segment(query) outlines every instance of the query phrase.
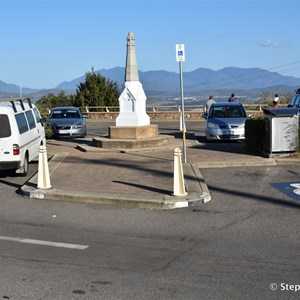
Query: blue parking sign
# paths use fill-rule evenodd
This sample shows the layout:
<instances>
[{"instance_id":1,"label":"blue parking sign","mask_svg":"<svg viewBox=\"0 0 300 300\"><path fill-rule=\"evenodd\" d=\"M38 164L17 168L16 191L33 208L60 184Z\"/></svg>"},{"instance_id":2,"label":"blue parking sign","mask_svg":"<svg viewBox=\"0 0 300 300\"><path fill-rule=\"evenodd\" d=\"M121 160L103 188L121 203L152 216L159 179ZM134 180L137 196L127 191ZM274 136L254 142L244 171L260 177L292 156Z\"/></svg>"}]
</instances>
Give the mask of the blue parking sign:
<instances>
[{"instance_id":1,"label":"blue parking sign","mask_svg":"<svg viewBox=\"0 0 300 300\"><path fill-rule=\"evenodd\" d=\"M184 44L176 44L176 61L179 62L185 61L185 49Z\"/></svg>"}]
</instances>

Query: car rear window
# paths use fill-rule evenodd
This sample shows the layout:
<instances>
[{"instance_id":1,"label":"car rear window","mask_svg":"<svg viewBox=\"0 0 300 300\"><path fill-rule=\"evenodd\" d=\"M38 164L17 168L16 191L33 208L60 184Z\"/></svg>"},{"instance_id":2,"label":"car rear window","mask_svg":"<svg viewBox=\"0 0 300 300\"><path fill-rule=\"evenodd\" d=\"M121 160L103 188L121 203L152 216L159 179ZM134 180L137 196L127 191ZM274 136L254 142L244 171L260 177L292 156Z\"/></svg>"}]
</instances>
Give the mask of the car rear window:
<instances>
[{"instance_id":1,"label":"car rear window","mask_svg":"<svg viewBox=\"0 0 300 300\"><path fill-rule=\"evenodd\" d=\"M0 125L1 123L0 130L0 138L5 138L11 136L11 130L9 121L8 116L4 114L0 114Z\"/></svg>"}]
</instances>

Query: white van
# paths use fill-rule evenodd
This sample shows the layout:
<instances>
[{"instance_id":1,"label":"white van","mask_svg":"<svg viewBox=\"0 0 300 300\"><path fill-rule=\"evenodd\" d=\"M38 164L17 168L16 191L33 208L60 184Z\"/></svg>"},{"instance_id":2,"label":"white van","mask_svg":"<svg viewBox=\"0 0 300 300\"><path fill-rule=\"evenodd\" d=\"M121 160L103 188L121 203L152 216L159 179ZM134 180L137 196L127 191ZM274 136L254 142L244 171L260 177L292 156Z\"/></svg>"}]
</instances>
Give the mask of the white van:
<instances>
[{"instance_id":1,"label":"white van","mask_svg":"<svg viewBox=\"0 0 300 300\"><path fill-rule=\"evenodd\" d=\"M28 171L28 163L37 157L39 153L39 149L41 145L45 145L45 131L41 121L40 113L34 104L31 103L30 98L24 98L20 99L16 99L8 101L4 101L0 100L0 170L14 170L22 176L26 176Z\"/></svg>"}]
</instances>

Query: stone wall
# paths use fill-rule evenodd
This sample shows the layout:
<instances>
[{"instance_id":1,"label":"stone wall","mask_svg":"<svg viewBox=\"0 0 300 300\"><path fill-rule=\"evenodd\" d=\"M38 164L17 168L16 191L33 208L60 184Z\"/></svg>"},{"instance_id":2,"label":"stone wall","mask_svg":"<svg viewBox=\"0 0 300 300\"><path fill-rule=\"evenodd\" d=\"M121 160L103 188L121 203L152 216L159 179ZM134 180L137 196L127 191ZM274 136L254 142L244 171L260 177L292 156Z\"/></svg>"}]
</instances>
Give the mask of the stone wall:
<instances>
[{"instance_id":1,"label":"stone wall","mask_svg":"<svg viewBox=\"0 0 300 300\"><path fill-rule=\"evenodd\" d=\"M173 112L149 112L147 113L149 116L151 120L179 120L180 118L180 114L177 110ZM88 114L88 119L103 120L115 120L119 113L117 112L91 112L89 113ZM185 119L192 120L196 120L203 119L202 116L203 112L185 112ZM248 111L248 113L251 113L253 117L254 116L262 115L263 113L258 111L252 112L253 111Z\"/></svg>"}]
</instances>

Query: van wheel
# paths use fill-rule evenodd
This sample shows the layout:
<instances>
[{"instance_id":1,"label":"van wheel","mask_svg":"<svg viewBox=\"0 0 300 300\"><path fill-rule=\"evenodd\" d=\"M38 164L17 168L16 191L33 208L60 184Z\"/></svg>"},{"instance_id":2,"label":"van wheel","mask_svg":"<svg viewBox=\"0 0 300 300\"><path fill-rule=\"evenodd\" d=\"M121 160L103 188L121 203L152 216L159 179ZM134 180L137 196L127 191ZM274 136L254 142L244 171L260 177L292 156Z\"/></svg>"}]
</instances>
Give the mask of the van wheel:
<instances>
[{"instance_id":1,"label":"van wheel","mask_svg":"<svg viewBox=\"0 0 300 300\"><path fill-rule=\"evenodd\" d=\"M28 162L28 157L29 156L25 155L24 162L24 164L20 171L20 176L24 177L27 176L28 172L28 165L29 167Z\"/></svg>"}]
</instances>

